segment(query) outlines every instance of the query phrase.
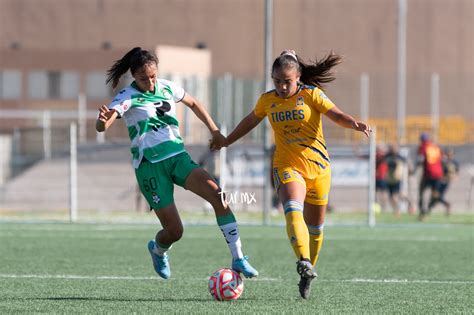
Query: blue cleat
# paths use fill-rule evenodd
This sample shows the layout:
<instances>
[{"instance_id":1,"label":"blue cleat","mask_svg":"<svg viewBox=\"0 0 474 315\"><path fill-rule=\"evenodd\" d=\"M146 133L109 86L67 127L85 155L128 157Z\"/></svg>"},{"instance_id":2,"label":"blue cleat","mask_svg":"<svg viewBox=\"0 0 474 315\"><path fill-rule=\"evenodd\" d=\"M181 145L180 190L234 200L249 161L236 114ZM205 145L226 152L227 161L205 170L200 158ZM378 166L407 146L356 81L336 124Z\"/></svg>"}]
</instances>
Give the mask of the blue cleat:
<instances>
[{"instance_id":1,"label":"blue cleat","mask_svg":"<svg viewBox=\"0 0 474 315\"><path fill-rule=\"evenodd\" d=\"M249 264L247 255L243 257L243 258L235 260L232 261L232 269L237 272L239 273L243 273L243 275L247 278L257 277L258 275L258 271Z\"/></svg>"},{"instance_id":2,"label":"blue cleat","mask_svg":"<svg viewBox=\"0 0 474 315\"><path fill-rule=\"evenodd\" d=\"M164 279L168 279L169 278L171 273L170 270L168 258L168 256L166 253L164 256L160 256L156 254L153 250L154 249L156 245L154 240L150 240L148 244L148 249L152 258L153 265L155 270L158 275Z\"/></svg>"}]
</instances>

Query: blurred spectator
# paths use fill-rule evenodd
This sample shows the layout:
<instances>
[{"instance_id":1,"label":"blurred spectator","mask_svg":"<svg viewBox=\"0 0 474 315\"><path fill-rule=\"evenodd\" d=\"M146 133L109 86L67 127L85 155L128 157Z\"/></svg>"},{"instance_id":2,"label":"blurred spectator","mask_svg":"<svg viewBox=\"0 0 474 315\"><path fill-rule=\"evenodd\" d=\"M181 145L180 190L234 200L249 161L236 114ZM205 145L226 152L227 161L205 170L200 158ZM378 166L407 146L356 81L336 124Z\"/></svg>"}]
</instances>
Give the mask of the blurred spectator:
<instances>
[{"instance_id":1,"label":"blurred spectator","mask_svg":"<svg viewBox=\"0 0 474 315\"><path fill-rule=\"evenodd\" d=\"M401 182L405 168L409 167L408 166L407 160L399 154L398 147L395 145L390 145L387 153L384 158L384 160L387 166L387 174L385 180L390 202L395 215L397 218L400 214L400 201L404 201L408 203L408 209L409 213L413 213L414 209L412 204L408 197L400 193Z\"/></svg>"},{"instance_id":2,"label":"blurred spectator","mask_svg":"<svg viewBox=\"0 0 474 315\"><path fill-rule=\"evenodd\" d=\"M428 208L429 213L433 207L439 202L445 206L446 210L446 215L450 215L451 211L451 206L449 202L445 199L445 195L449 185L452 180L458 175L459 171L459 164L454 158L454 149L447 149L445 157L442 162L443 170L443 176L438 186L438 190L436 195L431 199Z\"/></svg>"},{"instance_id":3,"label":"blurred spectator","mask_svg":"<svg viewBox=\"0 0 474 315\"><path fill-rule=\"evenodd\" d=\"M386 150L384 144L378 144L376 150L376 201L379 206L383 211L386 205L387 198L386 194L387 188L386 178L388 170L388 166L385 160L385 156Z\"/></svg>"},{"instance_id":4,"label":"blurred spectator","mask_svg":"<svg viewBox=\"0 0 474 315\"><path fill-rule=\"evenodd\" d=\"M439 190L440 181L443 177L442 158L442 151L437 145L430 141L429 135L423 132L420 136L420 145L418 149L417 167L421 165L423 170L419 188L419 220L422 221L429 212L424 204L424 193L427 188L430 188L431 192L431 199L436 198Z\"/></svg>"}]
</instances>

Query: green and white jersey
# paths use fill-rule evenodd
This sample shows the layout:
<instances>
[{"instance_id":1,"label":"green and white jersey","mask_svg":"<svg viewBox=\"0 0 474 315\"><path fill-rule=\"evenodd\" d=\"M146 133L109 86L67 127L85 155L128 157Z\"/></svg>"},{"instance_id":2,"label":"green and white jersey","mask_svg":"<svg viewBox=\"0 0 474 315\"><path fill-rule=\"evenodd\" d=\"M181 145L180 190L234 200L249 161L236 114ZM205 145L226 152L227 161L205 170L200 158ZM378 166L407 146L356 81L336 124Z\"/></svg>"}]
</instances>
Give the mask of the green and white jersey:
<instances>
[{"instance_id":1,"label":"green and white jersey","mask_svg":"<svg viewBox=\"0 0 474 315\"><path fill-rule=\"evenodd\" d=\"M140 92L135 82L118 93L108 107L117 111L119 117L124 119L131 142L132 163L134 168L138 168L143 157L153 163L158 162L176 155L185 151L183 141L179 132L178 121L176 117L176 103L181 101L185 95L184 89L175 83L168 80L158 79L156 83L154 92Z\"/></svg>"}]
</instances>

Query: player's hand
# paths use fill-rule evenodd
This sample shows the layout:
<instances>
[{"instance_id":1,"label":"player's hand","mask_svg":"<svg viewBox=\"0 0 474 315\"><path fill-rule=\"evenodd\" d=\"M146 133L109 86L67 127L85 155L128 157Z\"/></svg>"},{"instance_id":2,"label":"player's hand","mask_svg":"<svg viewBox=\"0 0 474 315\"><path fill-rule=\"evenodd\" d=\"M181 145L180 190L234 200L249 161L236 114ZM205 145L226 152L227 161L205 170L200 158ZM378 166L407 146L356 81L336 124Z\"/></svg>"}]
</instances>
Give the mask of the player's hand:
<instances>
[{"instance_id":1,"label":"player's hand","mask_svg":"<svg viewBox=\"0 0 474 315\"><path fill-rule=\"evenodd\" d=\"M218 130L213 132L212 133L212 138L210 141L210 149L213 151L219 150L223 147L226 146L226 137L222 135L220 131Z\"/></svg>"},{"instance_id":2,"label":"player's hand","mask_svg":"<svg viewBox=\"0 0 474 315\"><path fill-rule=\"evenodd\" d=\"M363 132L368 138L372 132L372 131L371 127L367 124L363 122L359 122L355 121L353 123L353 129L357 130L358 131Z\"/></svg>"},{"instance_id":3,"label":"player's hand","mask_svg":"<svg viewBox=\"0 0 474 315\"><path fill-rule=\"evenodd\" d=\"M99 109L99 115L98 120L103 123L105 124L110 117L113 112L114 111L110 111L106 105L102 105Z\"/></svg>"}]
</instances>

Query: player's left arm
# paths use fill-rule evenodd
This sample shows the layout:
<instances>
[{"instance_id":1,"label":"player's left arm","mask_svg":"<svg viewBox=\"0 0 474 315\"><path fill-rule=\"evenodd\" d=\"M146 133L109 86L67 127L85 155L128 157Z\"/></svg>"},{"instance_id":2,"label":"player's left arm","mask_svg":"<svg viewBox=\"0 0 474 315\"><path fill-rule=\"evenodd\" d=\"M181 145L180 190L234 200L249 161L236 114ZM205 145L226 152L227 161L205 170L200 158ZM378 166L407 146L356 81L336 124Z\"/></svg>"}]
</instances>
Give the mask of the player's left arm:
<instances>
[{"instance_id":1,"label":"player's left arm","mask_svg":"<svg viewBox=\"0 0 474 315\"><path fill-rule=\"evenodd\" d=\"M204 123L211 133L213 138L211 142L219 147L224 146L225 142L225 137L221 133L219 129L215 123L202 104L196 99L192 96L190 94L186 93L181 101L182 102L193 111L194 114Z\"/></svg>"},{"instance_id":2,"label":"player's left arm","mask_svg":"<svg viewBox=\"0 0 474 315\"><path fill-rule=\"evenodd\" d=\"M334 105L333 107L328 110L325 114L327 117L337 124L341 126L349 129L353 129L364 133L368 137L372 130L368 124L360 121L356 121L353 117L341 111L338 107Z\"/></svg>"}]
</instances>

